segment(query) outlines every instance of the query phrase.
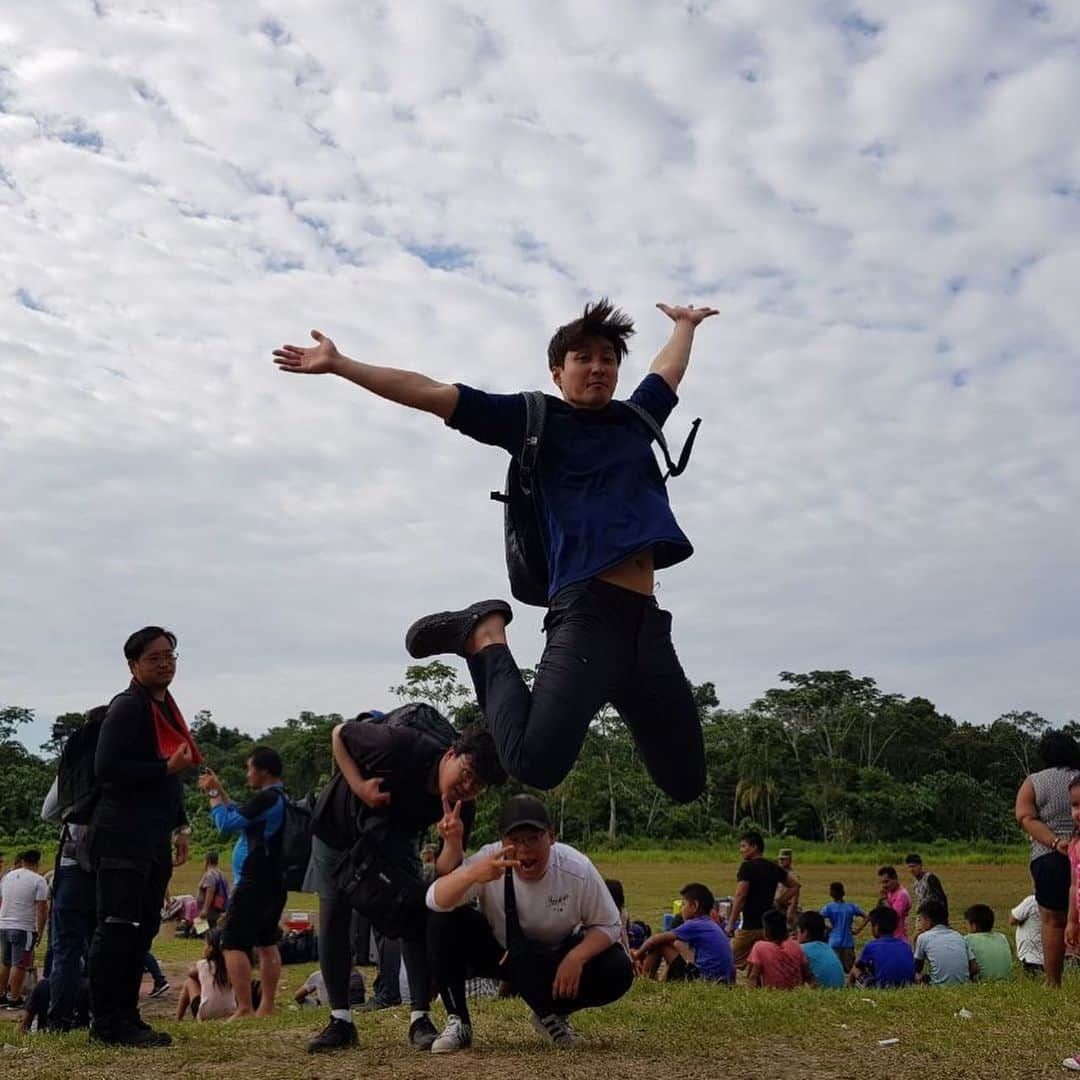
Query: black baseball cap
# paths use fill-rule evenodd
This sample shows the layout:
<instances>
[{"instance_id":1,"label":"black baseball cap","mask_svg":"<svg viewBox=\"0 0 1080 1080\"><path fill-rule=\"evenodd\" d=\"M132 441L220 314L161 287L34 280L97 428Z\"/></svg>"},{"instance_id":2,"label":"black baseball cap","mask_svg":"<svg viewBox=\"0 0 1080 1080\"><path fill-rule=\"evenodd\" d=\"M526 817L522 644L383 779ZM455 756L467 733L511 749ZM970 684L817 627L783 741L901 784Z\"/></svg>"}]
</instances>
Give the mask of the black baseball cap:
<instances>
[{"instance_id":1,"label":"black baseball cap","mask_svg":"<svg viewBox=\"0 0 1080 1080\"><path fill-rule=\"evenodd\" d=\"M545 804L536 797L524 793L510 797L504 805L500 816L499 825L500 835L505 835L515 828L523 825L527 825L546 830L553 828Z\"/></svg>"}]
</instances>

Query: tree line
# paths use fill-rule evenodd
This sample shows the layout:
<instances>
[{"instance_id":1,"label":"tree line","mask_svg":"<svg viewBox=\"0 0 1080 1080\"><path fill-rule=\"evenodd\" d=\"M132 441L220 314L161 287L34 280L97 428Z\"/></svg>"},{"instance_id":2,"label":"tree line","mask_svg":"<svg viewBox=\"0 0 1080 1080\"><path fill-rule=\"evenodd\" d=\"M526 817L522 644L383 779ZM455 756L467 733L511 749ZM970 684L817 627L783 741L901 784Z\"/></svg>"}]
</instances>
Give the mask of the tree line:
<instances>
[{"instance_id":1,"label":"tree line","mask_svg":"<svg viewBox=\"0 0 1080 1080\"><path fill-rule=\"evenodd\" d=\"M1019 838L1011 807L1022 777L1041 766L1036 746L1050 723L1030 710L1008 712L987 725L956 721L925 698L882 693L873 678L839 671L780 672L779 683L742 711L721 708L712 682L694 686L705 741L708 776L705 793L691 804L678 806L655 789L619 717L607 708L594 718L575 768L546 798L562 840L586 846L720 840L751 824L770 834L837 843L954 840L1006 842ZM295 797L320 789L332 772L330 733L343 715L302 712L256 737L217 722L208 709L197 713L190 727L205 757L235 799L243 793L246 758L255 745L272 745L285 760L287 786ZM15 844L50 838L52 830L39 821L41 803L55 775L58 756L68 734L84 721L84 713L58 715L39 753L29 752L15 736L35 715L28 707L0 706L0 834ZM458 727L483 720L475 700L452 666L436 661L407 668L402 682L388 691L400 701L426 701L443 711ZM187 777L189 813L196 842L212 843L214 834L192 774ZM480 803L473 840L492 839L498 799ZM1080 725L1074 722L1061 728L1077 738Z\"/></svg>"}]
</instances>

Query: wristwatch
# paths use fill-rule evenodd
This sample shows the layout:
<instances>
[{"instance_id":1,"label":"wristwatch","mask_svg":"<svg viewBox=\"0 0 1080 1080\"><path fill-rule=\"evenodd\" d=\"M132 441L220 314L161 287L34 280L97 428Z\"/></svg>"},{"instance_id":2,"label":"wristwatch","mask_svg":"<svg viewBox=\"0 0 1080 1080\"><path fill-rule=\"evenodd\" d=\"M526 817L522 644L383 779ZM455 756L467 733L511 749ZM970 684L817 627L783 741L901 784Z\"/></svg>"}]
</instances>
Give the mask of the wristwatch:
<instances>
[{"instance_id":1,"label":"wristwatch","mask_svg":"<svg viewBox=\"0 0 1080 1080\"><path fill-rule=\"evenodd\" d=\"M220 790L217 788L213 788L206 791L205 794L210 798L216 798L220 796Z\"/></svg>"}]
</instances>

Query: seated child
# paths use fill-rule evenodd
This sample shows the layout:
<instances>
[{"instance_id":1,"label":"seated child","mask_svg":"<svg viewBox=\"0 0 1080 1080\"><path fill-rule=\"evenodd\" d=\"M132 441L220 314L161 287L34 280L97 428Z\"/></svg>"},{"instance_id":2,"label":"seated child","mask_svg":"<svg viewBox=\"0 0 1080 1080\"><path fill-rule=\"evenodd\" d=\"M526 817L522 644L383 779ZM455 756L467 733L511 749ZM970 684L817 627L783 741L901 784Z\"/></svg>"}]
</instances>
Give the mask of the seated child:
<instances>
[{"instance_id":1,"label":"seated child","mask_svg":"<svg viewBox=\"0 0 1080 1080\"><path fill-rule=\"evenodd\" d=\"M786 916L779 911L771 910L763 913L762 922L764 938L754 943L748 956L748 982L750 986L778 989L793 989L804 984L814 985L815 981L807 957L797 942L789 937Z\"/></svg>"},{"instance_id":2,"label":"seated child","mask_svg":"<svg viewBox=\"0 0 1080 1080\"><path fill-rule=\"evenodd\" d=\"M893 988L911 985L915 979L914 958L912 948L905 940L895 937L899 917L893 908L880 906L873 909L868 916L873 940L866 945L849 973L848 980L849 984L867 988Z\"/></svg>"},{"instance_id":3,"label":"seated child","mask_svg":"<svg viewBox=\"0 0 1080 1080\"><path fill-rule=\"evenodd\" d=\"M181 991L177 1007L176 1020L182 1020L189 1009L195 1019L201 1021L229 1017L236 1011L237 1005L234 993L230 983L222 949L222 930L215 928L206 934L203 956L189 972Z\"/></svg>"},{"instance_id":4,"label":"seated child","mask_svg":"<svg viewBox=\"0 0 1080 1080\"><path fill-rule=\"evenodd\" d=\"M621 944L629 956L630 950L630 944L628 935L629 919L625 904L625 895L622 883L616 879L605 879L605 884L618 910L621 929Z\"/></svg>"},{"instance_id":5,"label":"seated child","mask_svg":"<svg viewBox=\"0 0 1080 1080\"><path fill-rule=\"evenodd\" d=\"M324 978L320 969L316 969L294 994L294 1001L301 1006L307 1005L317 1007L330 1004L326 991ZM349 1008L364 1005L366 988L363 974L354 969L350 975L348 994Z\"/></svg>"},{"instance_id":6,"label":"seated child","mask_svg":"<svg viewBox=\"0 0 1080 1080\"><path fill-rule=\"evenodd\" d=\"M919 932L914 951L916 973L922 982L938 986L966 983L975 978L978 972L978 967L967 939L946 924L946 909L940 901L927 900L918 908L916 928Z\"/></svg>"},{"instance_id":7,"label":"seated child","mask_svg":"<svg viewBox=\"0 0 1080 1080\"><path fill-rule=\"evenodd\" d=\"M16 1033L23 1034L46 1030L46 1023L51 1000L50 982L48 977L42 977L37 982L16 1022ZM80 979L75 1009L74 1028L89 1027L90 1020L89 1007L89 981L85 978Z\"/></svg>"},{"instance_id":8,"label":"seated child","mask_svg":"<svg viewBox=\"0 0 1080 1080\"><path fill-rule=\"evenodd\" d=\"M702 884L690 883L681 890L681 923L668 931L650 936L631 956L639 973L647 977L653 977L661 958L666 960L666 967L661 979L668 980L700 978L730 984L734 979L734 964L730 941L724 931L711 917L714 899L710 890Z\"/></svg>"},{"instance_id":9,"label":"seated child","mask_svg":"<svg viewBox=\"0 0 1080 1080\"><path fill-rule=\"evenodd\" d=\"M827 920L829 927L828 944L836 953L842 965L844 972L849 972L854 964L855 954L855 937L867 924L867 915L858 905L845 901L845 890L842 882L832 882L829 887L831 901L821 909L821 915ZM853 922L856 917L861 917L862 921L857 928L853 929Z\"/></svg>"},{"instance_id":10,"label":"seated child","mask_svg":"<svg viewBox=\"0 0 1080 1080\"><path fill-rule=\"evenodd\" d=\"M1012 979L1014 974L1012 951L1008 938L1002 933L993 931L995 916L993 910L986 904L977 904L968 908L963 915L970 928L966 940L977 964L979 981L995 981Z\"/></svg>"},{"instance_id":11,"label":"seated child","mask_svg":"<svg viewBox=\"0 0 1080 1080\"><path fill-rule=\"evenodd\" d=\"M825 920L821 914L815 911L805 911L799 915L796 921L797 942L808 960L812 974L818 985L824 988L843 988L845 981L845 973L838 955L826 942L826 931Z\"/></svg>"}]
</instances>

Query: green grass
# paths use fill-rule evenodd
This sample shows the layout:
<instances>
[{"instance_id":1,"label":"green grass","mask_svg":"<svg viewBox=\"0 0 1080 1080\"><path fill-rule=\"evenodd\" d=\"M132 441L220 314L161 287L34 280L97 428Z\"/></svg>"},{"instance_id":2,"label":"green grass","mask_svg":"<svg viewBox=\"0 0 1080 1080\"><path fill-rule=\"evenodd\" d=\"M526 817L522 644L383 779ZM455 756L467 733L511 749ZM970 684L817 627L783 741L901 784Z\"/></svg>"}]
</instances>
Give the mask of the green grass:
<instances>
[{"instance_id":1,"label":"green grass","mask_svg":"<svg viewBox=\"0 0 1080 1080\"><path fill-rule=\"evenodd\" d=\"M149 1073L243 1077L458 1077L470 1072L498 1078L530 1074L565 1077L716 1077L719 1072L740 1077L890 1077L930 1069L937 1075L987 1078L1060 1076L1060 1059L1080 1048L1080 1034L1073 1017L1080 976L1069 975L1063 993L1053 993L1030 981L943 990L922 988L896 992L822 991L776 992L638 983L622 1002L583 1014L574 1023L589 1039L583 1049L561 1054L541 1044L529 1026L520 1001L481 1002L475 1013L476 1047L466 1055L420 1056L405 1046L408 1010L392 1010L359 1018L361 1049L314 1060L304 1050L305 1039L325 1021L323 1012L283 1010L271 1021L235 1025L162 1022L177 1040L170 1050L120 1052L90 1047L85 1035L16 1037L11 1024L0 1021L0 1041L32 1049L16 1058L19 1077L142 1077ZM657 925L682 883L702 879L722 895L733 887L736 863L727 848L672 860L633 851L595 856L602 873L623 879L631 913ZM922 854L944 880L957 925L964 907L977 900L991 904L1005 932L1006 911L1030 890L1024 856L1003 865L931 858L926 847ZM802 846L796 848L796 865L804 884L805 907L824 903L829 880L843 879L853 900L869 905L876 891L875 866L864 862L840 864L803 859ZM172 938L167 928L154 947L173 980L200 954L200 942ZM286 968L280 1000L283 1006L314 965ZM194 863L177 871L174 891L191 891L200 867ZM316 898L291 893L288 907L317 913ZM159 1015L176 1007L173 1002L150 1006ZM970 1021L955 1017L961 1007L975 1014ZM899 1038L899 1044L881 1048L879 1039Z\"/></svg>"}]
</instances>

